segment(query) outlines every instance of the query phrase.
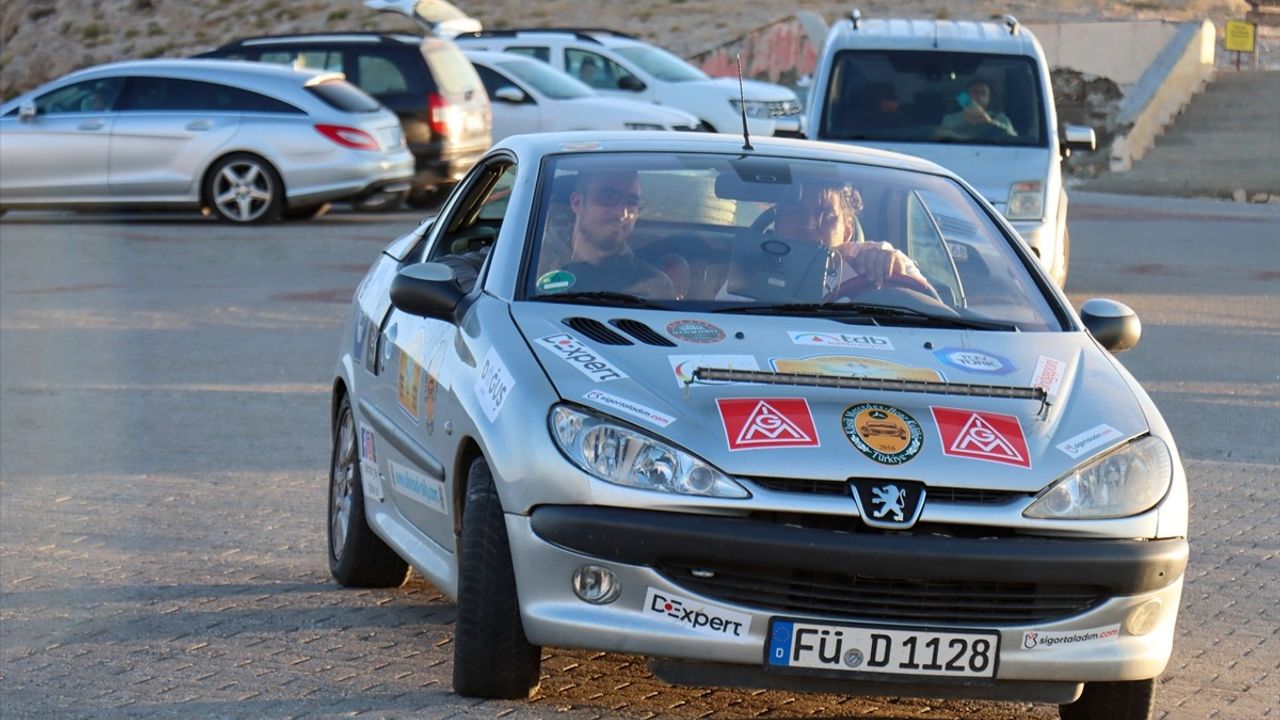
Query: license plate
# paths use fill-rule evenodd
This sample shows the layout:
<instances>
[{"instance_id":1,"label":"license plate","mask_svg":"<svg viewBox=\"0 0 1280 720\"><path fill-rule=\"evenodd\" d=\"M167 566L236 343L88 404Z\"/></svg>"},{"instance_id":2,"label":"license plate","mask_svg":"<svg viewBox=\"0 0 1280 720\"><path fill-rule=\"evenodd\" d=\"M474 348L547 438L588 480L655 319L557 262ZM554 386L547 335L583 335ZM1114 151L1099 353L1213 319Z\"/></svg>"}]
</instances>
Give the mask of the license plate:
<instances>
[{"instance_id":1,"label":"license plate","mask_svg":"<svg viewBox=\"0 0 1280 720\"><path fill-rule=\"evenodd\" d=\"M995 631L966 631L958 632L815 622L774 618L770 621L769 644L765 664L767 669L816 670L901 675L970 678L994 678L997 666L1000 636Z\"/></svg>"}]
</instances>

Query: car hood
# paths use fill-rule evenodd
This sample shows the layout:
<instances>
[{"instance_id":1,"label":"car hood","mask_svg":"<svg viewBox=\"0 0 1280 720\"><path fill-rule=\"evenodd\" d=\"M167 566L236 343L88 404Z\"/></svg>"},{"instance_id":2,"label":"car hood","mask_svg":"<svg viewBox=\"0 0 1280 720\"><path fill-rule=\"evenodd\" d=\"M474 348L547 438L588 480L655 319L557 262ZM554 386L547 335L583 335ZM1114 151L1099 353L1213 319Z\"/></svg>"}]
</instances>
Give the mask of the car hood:
<instances>
[{"instance_id":1,"label":"car hood","mask_svg":"<svg viewBox=\"0 0 1280 720\"><path fill-rule=\"evenodd\" d=\"M796 99L795 93L785 87L771 83L751 80L742 80L742 94L747 100L766 101L790 101ZM737 78L711 78L704 80L688 81L682 85L705 87L707 91L732 98L737 98L739 93L739 87Z\"/></svg>"},{"instance_id":2,"label":"car hood","mask_svg":"<svg viewBox=\"0 0 1280 720\"><path fill-rule=\"evenodd\" d=\"M587 96L561 101L565 108L571 108L575 116L584 119L595 117L617 118L619 122L639 122L656 123L666 126L677 125L695 127L700 123L694 115L676 108L641 101L601 96Z\"/></svg>"},{"instance_id":3,"label":"car hood","mask_svg":"<svg viewBox=\"0 0 1280 720\"><path fill-rule=\"evenodd\" d=\"M1051 161L1048 148L922 143L890 143L857 141L861 145L916 156L936 163L957 174L981 193L983 197L1003 211L1013 183L1023 181L1043 181L1048 174L1048 165Z\"/></svg>"},{"instance_id":4,"label":"car hood","mask_svg":"<svg viewBox=\"0 0 1280 720\"><path fill-rule=\"evenodd\" d=\"M1014 333L851 325L823 319L712 314L677 315L667 312L527 302L513 305L513 317L561 398L635 425L691 451L731 475L841 480L851 477L918 479L953 487L1035 492L1086 460L1150 429L1128 382L1084 332ZM827 375L951 382L952 386L928 393L776 384L683 382L697 366ZM874 458L856 429L860 422L870 435L907 428L908 441L920 443L897 456ZM964 395L964 384L1046 388L1050 401ZM894 417L881 426L872 420L887 413Z\"/></svg>"}]
</instances>

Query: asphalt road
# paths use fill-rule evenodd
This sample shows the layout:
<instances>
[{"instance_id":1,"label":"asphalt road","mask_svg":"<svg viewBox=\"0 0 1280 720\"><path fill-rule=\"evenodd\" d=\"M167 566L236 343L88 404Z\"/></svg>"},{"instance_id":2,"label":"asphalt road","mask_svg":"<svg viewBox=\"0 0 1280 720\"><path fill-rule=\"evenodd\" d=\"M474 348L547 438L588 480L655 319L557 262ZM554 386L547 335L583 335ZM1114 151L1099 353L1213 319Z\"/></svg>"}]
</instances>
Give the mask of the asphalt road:
<instances>
[{"instance_id":1,"label":"asphalt road","mask_svg":"<svg viewBox=\"0 0 1280 720\"><path fill-rule=\"evenodd\" d=\"M1057 717L1051 706L672 688L652 678L639 659L600 653L547 650L541 691L531 703L478 702L453 696L449 688L453 606L417 577L397 591L355 591L338 588L329 578L323 549L328 454L327 393L346 304L368 263L385 243L414 225L414 214L371 216L338 213L310 222L243 230L183 216L14 213L0 220L0 718L230 717L787 718L823 717L1012 719ZM1142 316L1142 344L1120 357L1155 398L1174 431L1191 481L1193 549L1174 656L1161 682L1157 718L1273 718L1280 710L1280 537L1280 207L1075 195L1072 210L1071 300L1103 296L1127 302Z\"/></svg>"}]
</instances>

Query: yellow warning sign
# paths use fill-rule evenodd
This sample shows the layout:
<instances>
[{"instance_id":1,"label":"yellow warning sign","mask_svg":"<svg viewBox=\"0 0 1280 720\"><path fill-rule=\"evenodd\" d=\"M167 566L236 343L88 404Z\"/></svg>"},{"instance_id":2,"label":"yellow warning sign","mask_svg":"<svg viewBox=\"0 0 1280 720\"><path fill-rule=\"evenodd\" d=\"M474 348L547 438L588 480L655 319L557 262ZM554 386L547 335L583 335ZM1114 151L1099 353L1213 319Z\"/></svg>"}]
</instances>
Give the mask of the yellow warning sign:
<instances>
[{"instance_id":1,"label":"yellow warning sign","mask_svg":"<svg viewBox=\"0 0 1280 720\"><path fill-rule=\"evenodd\" d=\"M1255 31L1256 27L1253 23L1242 21L1227 21L1225 29L1224 50L1229 51L1247 53L1255 53Z\"/></svg>"}]
</instances>

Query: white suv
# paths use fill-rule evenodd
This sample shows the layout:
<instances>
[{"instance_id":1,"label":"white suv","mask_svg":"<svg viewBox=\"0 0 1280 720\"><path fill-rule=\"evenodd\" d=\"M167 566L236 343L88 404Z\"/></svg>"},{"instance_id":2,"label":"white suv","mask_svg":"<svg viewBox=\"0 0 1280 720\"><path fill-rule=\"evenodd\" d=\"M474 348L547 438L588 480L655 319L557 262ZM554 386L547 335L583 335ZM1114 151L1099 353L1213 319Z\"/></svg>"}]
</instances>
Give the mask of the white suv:
<instances>
[{"instance_id":1,"label":"white suv","mask_svg":"<svg viewBox=\"0 0 1280 720\"><path fill-rule=\"evenodd\" d=\"M1034 36L1010 16L1002 23L941 20L862 20L857 11L832 26L818 64L807 114L807 138L853 143L920 156L948 168L968 181L1005 216L1037 255L1042 266L1059 286L1065 286L1069 262L1069 239L1066 226L1067 202L1059 163L1073 149L1092 150L1095 143L1091 128L1067 125L1059 136L1050 78L1043 51ZM949 239L966 240L966 222L939 216L940 229Z\"/></svg>"},{"instance_id":2,"label":"white suv","mask_svg":"<svg viewBox=\"0 0 1280 720\"><path fill-rule=\"evenodd\" d=\"M606 30L532 29L487 31L461 34L453 40L464 49L496 50L532 56L576 77L602 94L648 101L681 109L696 115L705 129L715 132L738 133L742 126L742 106L737 78L713 78L667 51L624 34ZM758 81L743 81L743 95L750 134L765 136L778 135L799 136L802 132L801 106L794 92L782 86Z\"/></svg>"}]
</instances>

